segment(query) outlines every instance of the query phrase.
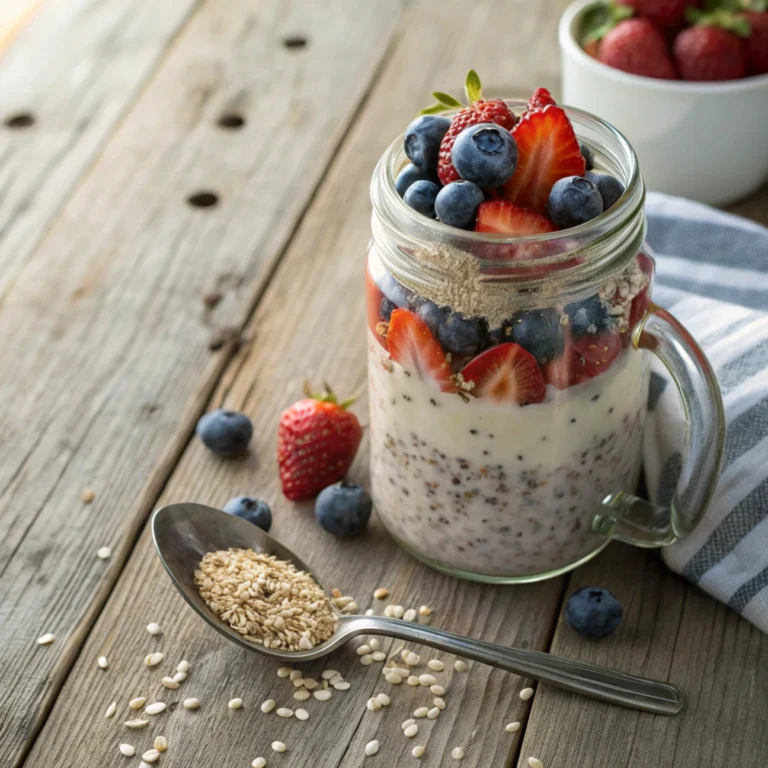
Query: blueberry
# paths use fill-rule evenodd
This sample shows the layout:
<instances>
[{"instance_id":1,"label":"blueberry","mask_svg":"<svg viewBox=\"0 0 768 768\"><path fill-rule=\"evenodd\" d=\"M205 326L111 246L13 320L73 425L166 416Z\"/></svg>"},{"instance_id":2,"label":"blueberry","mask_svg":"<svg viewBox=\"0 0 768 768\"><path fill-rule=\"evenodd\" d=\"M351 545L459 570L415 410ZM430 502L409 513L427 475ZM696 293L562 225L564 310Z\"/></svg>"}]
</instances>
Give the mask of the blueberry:
<instances>
[{"instance_id":1,"label":"blueberry","mask_svg":"<svg viewBox=\"0 0 768 768\"><path fill-rule=\"evenodd\" d=\"M389 322L392 312L397 309L397 305L393 303L389 298L383 297L380 303L379 315L384 322Z\"/></svg>"},{"instance_id":2,"label":"blueberry","mask_svg":"<svg viewBox=\"0 0 768 768\"><path fill-rule=\"evenodd\" d=\"M621 622L623 613L621 604L611 592L602 588L594 587L584 587L574 592L568 599L565 610L565 620L569 627L582 636L590 638L602 638L613 632Z\"/></svg>"},{"instance_id":3,"label":"blueberry","mask_svg":"<svg viewBox=\"0 0 768 768\"><path fill-rule=\"evenodd\" d=\"M406 129L404 136L404 145L405 153L414 165L429 169L436 169L438 164L440 147L443 138L451 124L451 120L447 117L436 115L422 115L411 122Z\"/></svg>"},{"instance_id":4,"label":"blueberry","mask_svg":"<svg viewBox=\"0 0 768 768\"><path fill-rule=\"evenodd\" d=\"M402 198L406 191L415 181L424 180L430 181L437 183L438 179L436 173L433 171L422 168L412 164L408 164L401 171L396 178L395 185L397 191Z\"/></svg>"},{"instance_id":5,"label":"blueberry","mask_svg":"<svg viewBox=\"0 0 768 768\"><path fill-rule=\"evenodd\" d=\"M586 170L589 171L594 168L594 155L590 147L586 143L581 143L580 146L581 153L584 158L586 166Z\"/></svg>"},{"instance_id":6,"label":"blueberry","mask_svg":"<svg viewBox=\"0 0 768 768\"><path fill-rule=\"evenodd\" d=\"M388 321L392 311L397 308L413 308L416 298L411 292L393 278L390 273L386 272L379 282L378 286L384 295L381 305L380 312L381 316Z\"/></svg>"},{"instance_id":7,"label":"blueberry","mask_svg":"<svg viewBox=\"0 0 768 768\"><path fill-rule=\"evenodd\" d=\"M560 229L570 228L586 222L598 216L603 210L603 201L600 193L595 185L586 178L579 176L571 176L560 179L553 185L548 198L547 207L550 217Z\"/></svg>"},{"instance_id":8,"label":"blueberry","mask_svg":"<svg viewBox=\"0 0 768 768\"><path fill-rule=\"evenodd\" d=\"M595 295L586 299L566 305L564 311L568 316L573 337L593 336L612 331L614 326L614 321L609 312L608 305L601 300L599 296Z\"/></svg>"},{"instance_id":9,"label":"blueberry","mask_svg":"<svg viewBox=\"0 0 768 768\"><path fill-rule=\"evenodd\" d=\"M406 191L404 196L404 200L407 205L423 215L433 219L436 218L435 205L435 200L441 188L433 182L425 180L419 180L410 185Z\"/></svg>"},{"instance_id":10,"label":"blueberry","mask_svg":"<svg viewBox=\"0 0 768 768\"><path fill-rule=\"evenodd\" d=\"M269 506L262 500L246 496L239 496L231 499L224 505L223 511L246 520L267 532L269 531L272 523L272 514Z\"/></svg>"},{"instance_id":11,"label":"blueberry","mask_svg":"<svg viewBox=\"0 0 768 768\"><path fill-rule=\"evenodd\" d=\"M517 313L507 324L505 328L507 340L516 343L531 354L537 361L542 366L560 356L564 350L564 326L561 321L562 315L556 309L549 308Z\"/></svg>"},{"instance_id":12,"label":"blueberry","mask_svg":"<svg viewBox=\"0 0 768 768\"><path fill-rule=\"evenodd\" d=\"M438 331L440 327L446 320L446 312L431 301L427 301L419 307L417 311L418 315L428 327L434 336L438 336Z\"/></svg>"},{"instance_id":13,"label":"blueberry","mask_svg":"<svg viewBox=\"0 0 768 768\"><path fill-rule=\"evenodd\" d=\"M435 209L439 220L448 225L461 229L473 229L475 224L478 206L484 201L484 194L480 188L472 182L464 180L460 180L449 184L441 189L437 196L435 203Z\"/></svg>"},{"instance_id":14,"label":"blueberry","mask_svg":"<svg viewBox=\"0 0 768 768\"><path fill-rule=\"evenodd\" d=\"M446 352L458 356L471 356L477 354L483 347L488 334L488 325L484 318L468 317L460 313L450 313L438 329L438 339Z\"/></svg>"},{"instance_id":15,"label":"blueberry","mask_svg":"<svg viewBox=\"0 0 768 768\"><path fill-rule=\"evenodd\" d=\"M368 493L359 485L341 481L322 490L318 496L315 505L315 513L318 523L329 533L340 536L361 534L366 528L369 520L372 508L372 502Z\"/></svg>"},{"instance_id":16,"label":"blueberry","mask_svg":"<svg viewBox=\"0 0 768 768\"><path fill-rule=\"evenodd\" d=\"M586 178L594 184L601 196L604 211L612 207L624 192L625 188L623 184L616 178L610 174L598 172L590 172L586 174Z\"/></svg>"},{"instance_id":17,"label":"blueberry","mask_svg":"<svg viewBox=\"0 0 768 768\"><path fill-rule=\"evenodd\" d=\"M202 416L197 423L195 431L206 447L218 455L224 457L231 457L244 453L251 439L253 430L250 419L243 413L222 409L218 409Z\"/></svg>"},{"instance_id":18,"label":"blueberry","mask_svg":"<svg viewBox=\"0 0 768 768\"><path fill-rule=\"evenodd\" d=\"M518 153L516 142L508 130L493 123L480 123L464 129L456 139L452 150L451 159L456 170L463 179L473 182L483 188L497 187L507 182L516 168Z\"/></svg>"}]
</instances>

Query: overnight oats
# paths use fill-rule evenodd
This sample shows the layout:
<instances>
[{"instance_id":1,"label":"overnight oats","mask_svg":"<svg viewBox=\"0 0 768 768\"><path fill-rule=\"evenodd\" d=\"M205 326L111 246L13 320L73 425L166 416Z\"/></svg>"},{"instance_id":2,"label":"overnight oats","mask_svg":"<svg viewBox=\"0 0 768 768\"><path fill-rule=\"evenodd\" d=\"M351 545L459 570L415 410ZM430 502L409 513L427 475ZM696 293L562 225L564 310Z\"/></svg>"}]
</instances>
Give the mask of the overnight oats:
<instances>
[{"instance_id":1,"label":"overnight oats","mask_svg":"<svg viewBox=\"0 0 768 768\"><path fill-rule=\"evenodd\" d=\"M371 430L371 479L374 503L383 522L404 548L433 566L465 577L489 581L532 580L566 570L598 552L609 539L595 531L595 517L610 494L633 491L638 483L650 356L637 348L638 327L649 307L654 264L645 246L644 191L633 151L619 133L595 117L559 107L543 88L528 102L482 101L478 77L471 72L466 86L470 107L460 108L441 95L451 113L438 115L438 107L414 121L382 157L372 181L373 231L366 272Z\"/></svg>"}]
</instances>

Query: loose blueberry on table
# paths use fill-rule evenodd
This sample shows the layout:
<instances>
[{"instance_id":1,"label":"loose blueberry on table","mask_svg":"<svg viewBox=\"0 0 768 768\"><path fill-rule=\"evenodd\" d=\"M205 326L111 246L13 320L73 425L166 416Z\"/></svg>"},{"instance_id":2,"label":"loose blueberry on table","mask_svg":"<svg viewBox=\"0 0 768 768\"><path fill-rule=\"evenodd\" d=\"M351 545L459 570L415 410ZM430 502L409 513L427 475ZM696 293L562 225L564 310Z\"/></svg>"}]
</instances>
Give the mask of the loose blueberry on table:
<instances>
[{"instance_id":1,"label":"loose blueberry on table","mask_svg":"<svg viewBox=\"0 0 768 768\"><path fill-rule=\"evenodd\" d=\"M567 601L565 611L565 620L569 627L584 637L595 639L603 638L617 629L621 622L623 614L622 607L618 600L612 593L605 589L597 587L583 587L574 592Z\"/></svg>"},{"instance_id":2,"label":"loose blueberry on table","mask_svg":"<svg viewBox=\"0 0 768 768\"><path fill-rule=\"evenodd\" d=\"M241 455L246 451L252 435L253 429L250 419L244 413L223 409L218 409L202 416L196 424L196 433L206 447L218 455L227 458Z\"/></svg>"},{"instance_id":3,"label":"loose blueberry on table","mask_svg":"<svg viewBox=\"0 0 768 768\"><path fill-rule=\"evenodd\" d=\"M344 481L326 487L320 492L315 503L315 513L317 521L325 530L334 535L341 536L352 536L359 535L365 531L371 514L372 506L371 498L362 486Z\"/></svg>"},{"instance_id":4,"label":"loose blueberry on table","mask_svg":"<svg viewBox=\"0 0 768 768\"><path fill-rule=\"evenodd\" d=\"M267 503L262 500L253 497L243 496L239 496L231 499L224 505L223 511L246 520L260 528L266 532L270 530L272 522L272 515L271 510Z\"/></svg>"}]
</instances>

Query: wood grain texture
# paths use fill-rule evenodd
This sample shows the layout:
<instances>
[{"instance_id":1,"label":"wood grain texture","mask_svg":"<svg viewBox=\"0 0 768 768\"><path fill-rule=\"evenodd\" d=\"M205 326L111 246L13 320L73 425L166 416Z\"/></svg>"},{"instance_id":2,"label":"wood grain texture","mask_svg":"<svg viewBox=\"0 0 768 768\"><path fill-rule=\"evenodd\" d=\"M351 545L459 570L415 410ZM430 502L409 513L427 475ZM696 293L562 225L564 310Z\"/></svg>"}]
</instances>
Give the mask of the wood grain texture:
<instances>
[{"instance_id":1,"label":"wood grain texture","mask_svg":"<svg viewBox=\"0 0 768 768\"><path fill-rule=\"evenodd\" d=\"M683 714L670 718L638 713L579 698L542 685L536 694L518 765L525 768L529 756L539 757L547 768L707 768L765 765L768 739L763 716L768 709L768 686L762 673L768 660L768 637L733 612L669 571L655 554L616 544L570 577L567 593L586 585L607 585L623 603L625 614L621 627L610 637L598 642L584 641L560 622L554 637L551 652L679 684L688 702Z\"/></svg>"},{"instance_id":2,"label":"wood grain texture","mask_svg":"<svg viewBox=\"0 0 768 768\"><path fill-rule=\"evenodd\" d=\"M253 452L243 461L223 464L192 440L158 503L195 499L218 506L239 492L258 494L274 507L274 534L308 560L330 586L355 595L362 609L370 605L372 589L383 585L392 589L391 601L407 606L432 605L434 624L506 644L546 648L560 600L561 581L513 589L498 589L458 582L429 571L398 550L376 520L364 538L342 542L320 531L312 518L311 504L293 505L281 498L273 456L275 429L280 411L299 396L302 379L329 380L340 393L355 389L365 376L365 330L362 273L369 226L368 182L379 153L414 113L434 86L457 90L470 64L493 75L486 84L490 94L518 92L555 76L557 61L541 56L537 46L550 43L531 33L501 65L496 54L518 18L526 18L526 30L553 33L556 17L547 6L535 17L529 4L492 0L473 3L415 2L401 26L401 37L362 113L337 157L246 331L256 340L234 358L211 402L245 410L254 421ZM145 531L68 681L26 765L46 766L56 754L66 753L73 761L96 760L103 765L121 765L115 746L129 734L118 722L105 721L102 713L112 699L120 700L122 720L130 696L159 694L158 673L146 673L140 661L154 644L142 628L151 619L168 627L160 643L172 665L185 655L195 667L180 691L165 695L166 702L197 695L205 704L197 714L176 709L135 739L145 749L160 728L173 744L162 760L164 765L246 765L262 754L274 765L362 766L366 742L380 740L380 765L415 765L410 751L415 744L428 744L422 766L445 765L454 746L465 747L464 766L507 766L520 736L504 732L505 722L526 719L528 705L516 695L525 683L513 676L475 664L468 675L455 674L447 657L448 671L436 675L447 682L447 708L435 722L423 721L419 737L407 740L399 725L432 696L405 686L394 689L390 708L368 713L364 703L374 693L391 688L382 681L379 664L362 668L351 647L333 656L327 664L348 676L354 686L326 703L307 701L310 719L304 723L262 714L257 705L271 695L282 705L292 705L292 689L275 675L276 665L233 648L189 613L166 580ZM287 756L272 756L269 745L276 738L290 746ZM365 482L365 450L357 460L351 476ZM244 696L244 710L230 713L225 703L234 696ZM97 669L94 660L104 652L112 662L107 674ZM527 64L529 60L544 62L540 72ZM321 662L304 674L320 674ZM432 655L420 648L423 661Z\"/></svg>"},{"instance_id":3,"label":"wood grain texture","mask_svg":"<svg viewBox=\"0 0 768 768\"><path fill-rule=\"evenodd\" d=\"M193 19L32 260L27 262L0 308L5 365L0 373L0 604L0 688L4 692L0 765L20 763L118 574L232 350L231 344L212 354L207 345L214 328L242 326L366 92L399 15L398 3L349 5L345 2L223 0L207 4ZM185 199L199 190L212 190L220 197L217 207L192 208ZM216 120L235 109L248 120L240 131L222 130ZM303 49L285 48L284 36L305 33L310 43ZM37 647L35 637L53 631L59 639L52 647ZM214 290L222 295L215 309L204 310L202 297ZM84 486L93 487L97 499L88 507L79 501ZM112 559L104 562L94 554L105 543L113 549Z\"/></svg>"},{"instance_id":4,"label":"wood grain texture","mask_svg":"<svg viewBox=\"0 0 768 768\"><path fill-rule=\"evenodd\" d=\"M160 61L171 41L199 4L200 0L169 0L156 4L136 3L131 0L46 0L45 4L13 1L16 6L13 26L9 20L5 41L0 28L0 152L0 299L5 294L50 227L61 208L90 167ZM19 124L19 118L29 115L35 121L30 125Z\"/></svg>"}]
</instances>

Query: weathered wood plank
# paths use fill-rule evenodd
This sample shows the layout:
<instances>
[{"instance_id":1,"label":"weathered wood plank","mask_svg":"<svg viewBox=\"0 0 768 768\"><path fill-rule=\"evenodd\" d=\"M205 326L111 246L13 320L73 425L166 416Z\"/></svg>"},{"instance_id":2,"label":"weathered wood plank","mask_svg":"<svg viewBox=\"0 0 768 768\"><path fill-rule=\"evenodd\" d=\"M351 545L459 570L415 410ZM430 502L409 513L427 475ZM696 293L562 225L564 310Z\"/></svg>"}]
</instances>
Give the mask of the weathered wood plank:
<instances>
[{"instance_id":1,"label":"weathered wood plank","mask_svg":"<svg viewBox=\"0 0 768 768\"><path fill-rule=\"evenodd\" d=\"M768 707L768 686L762 674L768 660L768 638L739 616L670 572L654 554L615 544L602 555L570 576L567 594L584 585L605 585L618 596L626 610L622 625L613 636L598 642L584 641L559 622L551 652L676 683L686 694L687 708L679 717L665 718L624 710L559 692L544 684L535 696L518 766L525 768L529 755L539 757L547 768L617 768L717 768L721 766L764 765L768 746L764 715Z\"/></svg>"},{"instance_id":2,"label":"weathered wood plank","mask_svg":"<svg viewBox=\"0 0 768 768\"><path fill-rule=\"evenodd\" d=\"M273 505L275 534L314 565L328 585L354 594L364 609L374 588L385 584L392 590L391 600L406 606L433 605L435 624L511 645L546 647L560 598L560 581L514 589L497 589L462 583L430 572L400 552L375 521L365 538L342 542L323 533L312 520L311 505L291 505L280 496L273 456L275 428L280 410L298 396L303 378L329 379L339 391L352 391L365 376L365 342L362 275L364 250L369 236L368 180L380 151L408 120L433 87L456 88L471 64L488 73L488 91L497 94L529 90L537 82L555 80L557 60L542 55L539 46L549 46L556 19L549 6L535 12L530 4L490 0L474 3L425 1L414 4L402 26L403 36L259 305L248 331L256 335L256 343L241 352L227 371L212 402L246 410L255 424L252 456L234 464L216 461L193 439L158 503L194 499L218 505L236 493L257 493ZM421 766L445 765L454 746L465 746L464 766L506 765L520 735L504 733L504 723L524 718L529 707L516 696L523 682L512 676L475 664L468 675L453 674L451 663L439 677L448 681L447 708L435 722L425 721L416 740L405 740L399 726L418 705L432 698L407 686L394 689L390 708L372 714L364 708L369 695L390 687L382 683L379 664L361 668L352 648L335 655L327 664L349 675L354 687L326 703L307 701L310 719L303 723L262 714L257 705L269 696L294 707L290 685L275 676L276 665L229 647L184 607L155 559L146 530L68 680L27 765L42 766L63 750L74 760L120 761L115 745L126 738L145 749L160 728L173 744L163 762L246 765L259 755L291 765L362 766L364 744L376 737L382 744L378 759L387 765L414 763L409 750L417 743L429 744ZM125 701L133 695L162 695L166 702L197 695L205 704L197 714L176 709L137 737L118 723L102 719L108 702L119 698L121 719L126 719ZM158 685L159 674L142 670L141 659L155 643L141 628L152 618L169 627L160 644L169 659L165 672L186 655L194 665L193 674L178 692L164 692ZM519 19L530 35L521 34L507 58L499 60L498 51ZM290 746L287 756L273 756L268 745L277 738ZM245 698L246 709L232 714L225 704L235 695ZM107 674L95 668L95 658L105 652L113 662ZM365 455L361 453L351 474L365 480ZM319 674L322 663L304 674ZM526 66L533 59L542 70Z\"/></svg>"},{"instance_id":3,"label":"weathered wood plank","mask_svg":"<svg viewBox=\"0 0 768 768\"><path fill-rule=\"evenodd\" d=\"M0 570L0 688L4 693L0 764L13 765L22 760L170 471L231 352L230 346L212 355L207 344L213 327L241 326L303 212L375 73L399 14L399 3L351 5L343 1L224 0L208 4L195 16L38 251L24 267L0 309L5 365L0 375ZM218 194L218 206L204 209L188 205L185 198L202 189ZM242 130L224 130L216 125L222 113L239 112L248 120ZM284 47L285 35L305 34L310 42L302 49ZM44 631L58 634L56 645L40 649L34 641ZM215 290L223 296L216 308L204 311L202 296ZM87 507L78 500L84 485L96 489L95 502ZM112 547L113 559L103 563L94 554L104 543Z\"/></svg>"},{"instance_id":4,"label":"weathered wood plank","mask_svg":"<svg viewBox=\"0 0 768 768\"><path fill-rule=\"evenodd\" d=\"M0 298L4 295L34 251L77 184L89 168L163 56L168 45L199 4L200 0L172 0L152 5L122 0L48 0L44 4L14 1L15 11L8 20L5 43L0 29L0 217Z\"/></svg>"}]
</instances>

